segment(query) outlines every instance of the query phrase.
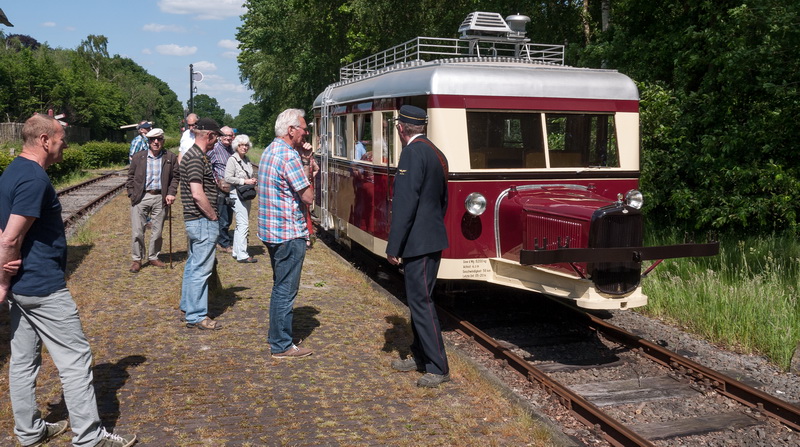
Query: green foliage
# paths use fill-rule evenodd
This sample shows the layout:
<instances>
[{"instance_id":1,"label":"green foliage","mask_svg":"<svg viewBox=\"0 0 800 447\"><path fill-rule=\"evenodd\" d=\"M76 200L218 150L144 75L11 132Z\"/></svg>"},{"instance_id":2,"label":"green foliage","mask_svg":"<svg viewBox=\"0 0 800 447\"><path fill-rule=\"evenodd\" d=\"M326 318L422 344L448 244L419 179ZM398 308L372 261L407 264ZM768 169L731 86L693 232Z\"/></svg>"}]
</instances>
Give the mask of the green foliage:
<instances>
[{"instance_id":1,"label":"green foliage","mask_svg":"<svg viewBox=\"0 0 800 447\"><path fill-rule=\"evenodd\" d=\"M9 154L6 150L4 150L0 152L0 174L4 171L6 167L10 164L14 157Z\"/></svg>"},{"instance_id":2,"label":"green foliage","mask_svg":"<svg viewBox=\"0 0 800 447\"><path fill-rule=\"evenodd\" d=\"M63 158L61 162L52 165L47 168L47 172L53 182L76 172L82 170L84 161L84 152L78 147L70 147L63 151Z\"/></svg>"},{"instance_id":3,"label":"green foliage","mask_svg":"<svg viewBox=\"0 0 800 447\"><path fill-rule=\"evenodd\" d=\"M206 117L214 119L221 126L228 125L225 119L226 112L220 106L217 100L205 94L200 94L193 97L194 106L193 107L193 112L202 118Z\"/></svg>"},{"instance_id":4,"label":"green foliage","mask_svg":"<svg viewBox=\"0 0 800 447\"><path fill-rule=\"evenodd\" d=\"M726 237L721 240L719 256L702 258L687 258L668 260L658 267L643 282L644 291L649 296L649 304L643 309L645 313L672 321L680 321L681 325L715 342L721 342L745 352L755 352L764 354L781 367L788 369L792 354L800 335L800 301L796 298L800 287L800 246L795 235L783 233L764 236ZM674 232L667 232L648 242L654 244L669 244L681 242L681 238Z\"/></svg>"},{"instance_id":5,"label":"green foliage","mask_svg":"<svg viewBox=\"0 0 800 447\"><path fill-rule=\"evenodd\" d=\"M128 157L129 145L124 143L98 142L89 142L80 147L83 153L82 168L93 169L115 164L124 164L128 162Z\"/></svg>"},{"instance_id":6,"label":"green foliage","mask_svg":"<svg viewBox=\"0 0 800 447\"><path fill-rule=\"evenodd\" d=\"M786 229L795 234L798 229L798 184L800 173L794 160L795 138L789 131L800 112L800 61L792 55L800 43L800 30L795 26L800 17L800 4L766 0L753 7L742 1L681 3L675 2L646 2L630 0L615 3L614 27L586 49L583 61L587 66L603 61L640 81L643 161L641 183L652 199L649 205L654 215L683 226L765 234Z\"/></svg>"},{"instance_id":7,"label":"green foliage","mask_svg":"<svg viewBox=\"0 0 800 447\"><path fill-rule=\"evenodd\" d=\"M260 133L265 127L274 127L266 125L261 109L256 104L248 103L241 108L237 116L233 121L232 127L236 128L238 134L245 134L249 136L254 147L258 146L257 142L262 143L269 140L258 137Z\"/></svg>"},{"instance_id":8,"label":"green foliage","mask_svg":"<svg viewBox=\"0 0 800 447\"><path fill-rule=\"evenodd\" d=\"M16 37L0 47L0 120L22 122L34 113L43 113L52 108L57 113L66 113L68 122L73 125L90 128L92 138L96 140L105 139L121 125L137 122L143 119L154 121L167 130L176 130L182 116L183 110L176 94L170 90L166 83L148 73L132 60L117 55L110 57L107 51L108 38L98 35L89 35L76 50L55 49L26 40L24 44Z\"/></svg>"}]
</instances>

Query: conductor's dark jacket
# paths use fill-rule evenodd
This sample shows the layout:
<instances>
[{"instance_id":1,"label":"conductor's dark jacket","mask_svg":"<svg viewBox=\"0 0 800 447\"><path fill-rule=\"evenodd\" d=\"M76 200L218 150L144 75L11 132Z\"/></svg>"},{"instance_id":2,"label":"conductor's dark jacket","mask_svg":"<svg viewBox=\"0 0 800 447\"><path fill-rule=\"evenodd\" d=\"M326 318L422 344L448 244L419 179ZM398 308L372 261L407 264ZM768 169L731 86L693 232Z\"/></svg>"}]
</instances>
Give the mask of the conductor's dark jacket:
<instances>
[{"instance_id":1,"label":"conductor's dark jacket","mask_svg":"<svg viewBox=\"0 0 800 447\"><path fill-rule=\"evenodd\" d=\"M420 135L402 150L394 182L391 224L386 254L395 257L408 258L441 251L448 247L447 235L444 220L447 207L447 186L446 171L447 161L443 154L425 136Z\"/></svg>"},{"instance_id":2,"label":"conductor's dark jacket","mask_svg":"<svg viewBox=\"0 0 800 447\"><path fill-rule=\"evenodd\" d=\"M141 201L144 196L146 183L147 159L150 149L137 152L132 158L129 170L126 184L127 194L133 207ZM162 187L161 191L162 201L165 201L167 195L178 196L179 176L177 157L174 153L165 150L161 159L161 183Z\"/></svg>"}]
</instances>

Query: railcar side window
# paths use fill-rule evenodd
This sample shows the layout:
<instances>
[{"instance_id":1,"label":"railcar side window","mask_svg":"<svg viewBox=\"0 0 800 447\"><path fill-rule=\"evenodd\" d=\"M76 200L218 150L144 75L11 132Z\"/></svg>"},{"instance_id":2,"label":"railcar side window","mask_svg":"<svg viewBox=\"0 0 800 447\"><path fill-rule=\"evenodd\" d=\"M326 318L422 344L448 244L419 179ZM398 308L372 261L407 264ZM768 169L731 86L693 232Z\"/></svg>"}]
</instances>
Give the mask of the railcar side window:
<instances>
[{"instance_id":1,"label":"railcar side window","mask_svg":"<svg viewBox=\"0 0 800 447\"><path fill-rule=\"evenodd\" d=\"M478 169L542 168L546 167L545 162L544 147L541 127L541 113L471 112L467 112L467 123L471 169Z\"/></svg>"},{"instance_id":2,"label":"railcar side window","mask_svg":"<svg viewBox=\"0 0 800 447\"><path fill-rule=\"evenodd\" d=\"M347 143L346 120L346 116L337 116L334 118L335 128L335 134L334 155L340 157L347 157Z\"/></svg>"},{"instance_id":3,"label":"railcar side window","mask_svg":"<svg viewBox=\"0 0 800 447\"><path fill-rule=\"evenodd\" d=\"M547 140L551 167L619 167L616 135L613 116L605 114L553 114L547 113L546 118Z\"/></svg>"},{"instance_id":4,"label":"railcar side window","mask_svg":"<svg viewBox=\"0 0 800 447\"><path fill-rule=\"evenodd\" d=\"M357 114L353 116L354 134L354 160L360 161L373 162L372 123L372 118L371 114Z\"/></svg>"},{"instance_id":5,"label":"railcar side window","mask_svg":"<svg viewBox=\"0 0 800 447\"><path fill-rule=\"evenodd\" d=\"M395 122L392 112L382 112L381 115L382 128L381 139L381 156L380 163L384 165L388 164L390 160L394 160L394 140Z\"/></svg>"}]
</instances>

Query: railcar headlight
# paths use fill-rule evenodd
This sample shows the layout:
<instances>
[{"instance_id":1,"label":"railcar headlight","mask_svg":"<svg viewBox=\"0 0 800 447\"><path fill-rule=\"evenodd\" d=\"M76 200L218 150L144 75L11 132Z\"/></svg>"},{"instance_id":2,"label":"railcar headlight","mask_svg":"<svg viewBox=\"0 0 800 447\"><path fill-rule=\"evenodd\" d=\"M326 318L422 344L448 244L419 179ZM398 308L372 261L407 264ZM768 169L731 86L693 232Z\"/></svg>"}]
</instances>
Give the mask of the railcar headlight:
<instances>
[{"instance_id":1,"label":"railcar headlight","mask_svg":"<svg viewBox=\"0 0 800 447\"><path fill-rule=\"evenodd\" d=\"M643 205L643 196L641 192L637 190L631 190L626 193L625 200L626 204L631 207L637 209L641 209Z\"/></svg>"},{"instance_id":2,"label":"railcar headlight","mask_svg":"<svg viewBox=\"0 0 800 447\"><path fill-rule=\"evenodd\" d=\"M479 193L475 192L468 195L465 201L465 207L467 212L474 216L480 216L486 209L487 202L484 196Z\"/></svg>"}]
</instances>

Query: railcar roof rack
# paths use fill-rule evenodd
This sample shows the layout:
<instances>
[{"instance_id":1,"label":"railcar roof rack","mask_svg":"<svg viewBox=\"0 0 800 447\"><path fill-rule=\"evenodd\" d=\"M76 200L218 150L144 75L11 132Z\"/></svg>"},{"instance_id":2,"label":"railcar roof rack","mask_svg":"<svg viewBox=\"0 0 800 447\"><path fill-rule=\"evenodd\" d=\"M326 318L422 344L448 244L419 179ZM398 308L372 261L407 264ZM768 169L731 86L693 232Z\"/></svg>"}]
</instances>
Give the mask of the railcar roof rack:
<instances>
[{"instance_id":1,"label":"railcar roof rack","mask_svg":"<svg viewBox=\"0 0 800 447\"><path fill-rule=\"evenodd\" d=\"M340 68L340 81L349 80L373 73L379 70L399 64L414 61L429 61L445 59L452 61L463 61L467 58L495 58L514 59L526 62L560 65L564 65L564 45L559 45L530 43L524 35L524 26L529 20L526 16L512 15L506 20L513 20L510 27L499 14L493 13L474 12L469 14L460 27L461 38L443 38L418 37Z\"/></svg>"}]
</instances>

